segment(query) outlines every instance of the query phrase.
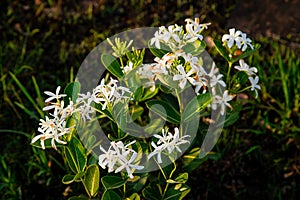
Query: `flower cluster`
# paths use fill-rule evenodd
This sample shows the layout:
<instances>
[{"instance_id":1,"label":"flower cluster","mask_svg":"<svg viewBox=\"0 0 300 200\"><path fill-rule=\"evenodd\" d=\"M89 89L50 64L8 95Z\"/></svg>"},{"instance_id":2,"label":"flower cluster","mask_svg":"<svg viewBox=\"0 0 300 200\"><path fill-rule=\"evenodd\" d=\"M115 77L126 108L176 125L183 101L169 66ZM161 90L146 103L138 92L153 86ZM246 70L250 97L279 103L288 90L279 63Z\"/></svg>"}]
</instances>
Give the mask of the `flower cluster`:
<instances>
[{"instance_id":1,"label":"flower cluster","mask_svg":"<svg viewBox=\"0 0 300 200\"><path fill-rule=\"evenodd\" d=\"M119 142L112 141L107 151L100 145L100 148L103 153L104 154L99 155L99 160L98 164L104 169L108 166L108 171L109 173L115 171L116 174L124 169L126 169L127 173L130 178L133 178L133 174L134 170L140 170L144 168L143 166L135 165L136 160L138 153L129 147L131 145L135 143L137 141L133 141L126 145L124 145L122 141L117 141Z\"/></svg>"},{"instance_id":2,"label":"flower cluster","mask_svg":"<svg viewBox=\"0 0 300 200\"><path fill-rule=\"evenodd\" d=\"M50 139L51 139L51 144L54 149L58 149L56 147L55 141L60 144L65 144L67 143L60 139L60 137L64 135L69 133L71 127L67 128L66 125L66 118L71 115L75 110L73 106L73 102L71 101L69 105L66 107L64 107L64 102L61 98L66 96L66 94L60 94L60 86L58 86L55 94L51 92L45 90L45 94L49 96L45 101L45 102L49 104L49 105L43 108L44 111L53 110L53 113L50 114L52 118L50 118L46 116L45 120L41 119L39 125L38 130L41 134L36 136L32 139L32 143L33 143L40 139L40 143L42 148L45 149L45 143L44 145L45 140Z\"/></svg>"},{"instance_id":3,"label":"flower cluster","mask_svg":"<svg viewBox=\"0 0 300 200\"><path fill-rule=\"evenodd\" d=\"M157 155L157 161L158 163L162 163L161 153L167 150L168 154L171 154L174 150L175 148L178 152L182 152L179 146L186 143L191 143L189 142L190 141L183 139L191 136L187 135L180 137L179 134L179 130L177 127L173 130L175 131L174 135L170 132L169 131L167 135L164 130L163 128L162 131L162 135L163 136L156 134L153 136L159 140L156 143L152 141L151 144L151 146L155 149L148 155L148 159L149 159L154 156Z\"/></svg>"},{"instance_id":4,"label":"flower cluster","mask_svg":"<svg viewBox=\"0 0 300 200\"><path fill-rule=\"evenodd\" d=\"M234 46L235 43L236 47L244 52L248 47L249 46L252 50L253 48L253 47L251 43L253 41L249 38L247 38L247 34L242 32L243 31L237 30L236 32L235 28L231 28L230 30L229 28L229 34L224 34L222 38L222 42L230 49Z\"/></svg>"},{"instance_id":5,"label":"flower cluster","mask_svg":"<svg viewBox=\"0 0 300 200\"><path fill-rule=\"evenodd\" d=\"M43 108L44 111L54 110L49 114L52 118L46 116L45 120L41 119L39 124L38 131L42 134L35 136L30 143L34 143L40 139L41 148L45 149L45 140L51 139L51 144L54 149L58 149L56 147L55 141L60 144L65 144L67 143L60 138L69 133L72 127L67 127L66 120L75 113L80 113L81 119L85 121L92 118L90 117L96 110L92 107L92 103L102 104L102 110L106 109L107 105L111 105L123 99L130 98L126 95L131 93L129 89L125 87L117 85L118 81L112 78L107 84L103 78L100 84L95 88L94 88L92 93L88 92L84 94L79 93L75 104L70 98L68 105L65 105L64 100L60 99L67 96L66 94L60 94L60 86L57 87L55 94L45 90L45 94L49 96L44 102L50 104Z\"/></svg>"},{"instance_id":6,"label":"flower cluster","mask_svg":"<svg viewBox=\"0 0 300 200\"><path fill-rule=\"evenodd\" d=\"M251 85L251 91L255 91L256 97L257 99L258 95L257 89L260 90L261 88L258 84L259 78L256 74L257 72L257 68L253 67L249 67L247 63L242 59L240 60L239 61L240 66L237 66L233 67L239 71L245 71L247 73L249 81L250 81ZM253 77L254 75L254 79Z\"/></svg>"},{"instance_id":7,"label":"flower cluster","mask_svg":"<svg viewBox=\"0 0 300 200\"><path fill-rule=\"evenodd\" d=\"M226 83L223 79L224 75L220 73L214 62L204 64L203 58L197 55L204 51L205 45L203 40L202 31L207 28L210 23L200 24L197 18L195 20L187 19L185 27L176 25L172 25L168 27L161 26L149 42L151 51L155 57L153 63L143 64L143 53L136 52L129 55L129 47L133 41L121 42L120 38L115 38L115 44L108 40L114 51L113 56L120 60L120 65L115 64L113 67L121 67L117 70L122 70L123 74L133 76L132 80L122 79L125 86L121 86L119 81L110 76L106 79L101 79L100 84L91 91L84 94L79 93L76 99L69 98L70 94L60 94L60 86L58 86L55 93L47 91L44 93L49 96L44 102L48 104L43 110L52 112L44 119L40 119L38 130L41 134L33 137L32 144L40 140L40 146L45 150L45 140L51 139L51 146L57 150L56 143L63 144L67 143L66 135L82 124L79 119L74 126L68 123L68 119L78 113L82 122L91 121L91 115L96 111L100 112L115 124L113 132L120 132L121 128L113 119L115 108L121 104L115 104L121 102L127 105L129 99L130 106L124 106L124 111L136 116L137 121L141 124L145 113L143 106L148 106L147 101L157 97L159 89L164 92L162 87L156 88L157 79L173 92L177 95L183 92L186 88L191 87L198 96L210 91L213 100L208 100L203 109L208 105L213 110L220 108L220 114L225 116L226 108L233 109L230 103L237 93L249 89L258 96L257 90L261 89L258 83L257 68L248 66L242 58L246 57L249 52L243 53L249 48L254 49L251 39L242 31L230 29L228 34L223 35L222 41L214 40L218 50L228 63L221 71L227 71ZM125 136L116 135L107 150L101 144L99 149L103 152L98 157L98 164L104 169L108 168L108 172L116 172L125 171L131 179L135 170L143 170L145 166L139 165L142 158L140 151L136 152L132 147L138 141L134 141L124 144L121 140L128 140L127 136L131 130L126 130ZM154 134L151 143L146 140L141 141L148 144L148 150L154 150L147 155L147 160L156 157L157 164L163 164L162 156L166 155L170 157L177 155L182 152L182 145L192 143L189 139L190 135L184 135L179 129L174 127L174 134L163 128L160 134ZM187 109L189 104L183 105L179 102L170 102L170 107L179 107L180 115L184 115L186 111L192 110L191 116L200 110ZM239 65L233 66L236 70L245 72L251 85L245 88L240 89L247 80L245 74L238 72L231 81L231 66L239 60ZM180 123L181 118L175 123L159 112L151 110L151 106L147 108L164 118L176 127ZM153 89L146 93L144 89L131 92L142 82L144 88L149 87ZM242 57L233 58L232 54L238 49ZM103 63L112 74L119 78L112 70L111 65ZM124 119L124 123L128 122L126 113ZM139 108L136 112L130 107ZM158 102L164 103L157 98Z\"/></svg>"},{"instance_id":8,"label":"flower cluster","mask_svg":"<svg viewBox=\"0 0 300 200\"><path fill-rule=\"evenodd\" d=\"M231 107L227 102L233 99L234 95L228 95L228 91L223 94L223 97L218 96L216 93L216 88L221 87L225 88L226 84L223 80L223 74L220 74L218 69L214 63L212 63L211 69L207 70L202 66L202 60L195 56L189 53L181 52L178 51L174 53L169 53L160 58L157 57L153 60L157 63L145 64L140 67L138 72L141 78L147 79L145 86L154 86L156 78L162 80L164 75L168 75L171 76L173 81L177 82L179 88L183 89L189 84L193 86L196 94L203 93L207 93L207 87L211 88L212 95L214 99L212 108L217 110L217 104L221 104L221 112L222 116L225 112L225 108L224 105ZM180 58L184 58L184 63L180 63Z\"/></svg>"},{"instance_id":9,"label":"flower cluster","mask_svg":"<svg viewBox=\"0 0 300 200\"><path fill-rule=\"evenodd\" d=\"M204 38L201 34L202 31L207 28L210 23L204 24L200 24L198 19L194 21L190 19L186 19L185 21L187 22L186 27L186 32L184 32L184 30L182 26L178 26L177 24L173 25L171 25L167 28L164 26L159 27L159 30L155 32L154 36L151 40L150 43L151 45L155 45L156 48L161 49L161 44L167 45L172 51L173 52L178 51L176 50L181 50L186 44L195 42L197 40L201 40Z\"/></svg>"}]
</instances>

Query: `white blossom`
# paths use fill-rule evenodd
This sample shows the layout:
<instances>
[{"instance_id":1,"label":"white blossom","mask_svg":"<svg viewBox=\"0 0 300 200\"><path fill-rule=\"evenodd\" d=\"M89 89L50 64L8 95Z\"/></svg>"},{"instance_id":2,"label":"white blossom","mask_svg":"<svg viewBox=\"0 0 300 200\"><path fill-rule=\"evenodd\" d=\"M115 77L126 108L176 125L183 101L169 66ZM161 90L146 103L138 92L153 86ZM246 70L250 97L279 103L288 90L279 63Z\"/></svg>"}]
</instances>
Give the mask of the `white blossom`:
<instances>
[{"instance_id":1,"label":"white blossom","mask_svg":"<svg viewBox=\"0 0 300 200\"><path fill-rule=\"evenodd\" d=\"M56 93L55 94L49 91L45 91L44 93L49 96L45 101L45 102L49 102L53 100L53 99L57 99L57 100L61 98L62 97L68 96L65 94L59 94L60 90L61 87L59 85L56 89Z\"/></svg>"},{"instance_id":2,"label":"white blossom","mask_svg":"<svg viewBox=\"0 0 300 200\"><path fill-rule=\"evenodd\" d=\"M242 32L238 30L239 31L235 31L235 28L231 28L230 30L229 28L229 34L224 34L222 37L222 41L226 43L229 49L230 48L235 44L233 43L241 36Z\"/></svg>"},{"instance_id":3,"label":"white blossom","mask_svg":"<svg viewBox=\"0 0 300 200\"><path fill-rule=\"evenodd\" d=\"M253 48L253 47L251 43L253 41L249 38L247 38L247 34L246 33L242 33L241 36L241 37L236 38L236 43L237 47L243 51L243 52L247 49L248 45L252 50Z\"/></svg>"},{"instance_id":4,"label":"white blossom","mask_svg":"<svg viewBox=\"0 0 300 200\"><path fill-rule=\"evenodd\" d=\"M244 60L242 59L240 60L239 61L240 66L239 64L239 66L235 66L234 68L240 71L245 71L248 75L252 76L250 75L255 75L256 72L257 74L257 68L253 67L249 68L248 64L244 62Z\"/></svg>"},{"instance_id":5,"label":"white blossom","mask_svg":"<svg viewBox=\"0 0 300 200\"><path fill-rule=\"evenodd\" d=\"M124 145L122 141L117 141L119 142L111 141L110 146L107 151L100 145L100 150L104 153L100 155L99 154L99 159L98 163L104 170L107 166L108 168L108 172L113 172L117 173L125 169L131 179L133 176L132 172L135 170L140 170L144 168L144 166L135 165L136 159L138 154L132 149L128 147L134 143L136 142L134 141L133 141L126 145Z\"/></svg>"},{"instance_id":6,"label":"white blossom","mask_svg":"<svg viewBox=\"0 0 300 200\"><path fill-rule=\"evenodd\" d=\"M187 73L186 74L185 70L182 65L179 65L176 67L180 74L178 74L174 75L173 80L175 81L179 80L180 82L179 81L179 86L182 90L186 85L187 79L191 84L195 84L194 83L195 80L191 77L190 77L194 72L195 71L191 70Z\"/></svg>"},{"instance_id":7,"label":"white blossom","mask_svg":"<svg viewBox=\"0 0 300 200\"><path fill-rule=\"evenodd\" d=\"M255 78L251 77L249 77L249 80L251 84L251 91L255 91L256 95L256 99L258 96L258 94L257 89L261 90L261 88L259 84L258 86L259 78L258 76L255 76Z\"/></svg>"},{"instance_id":8,"label":"white blossom","mask_svg":"<svg viewBox=\"0 0 300 200\"><path fill-rule=\"evenodd\" d=\"M225 90L222 97L218 95L215 95L212 103L212 109L216 110L217 106L218 103L221 107L220 111L221 115L225 115L224 114L226 110L226 106L232 109L231 105L228 102L232 100L235 96L236 95L229 95L228 92L230 91L226 90Z\"/></svg>"},{"instance_id":9,"label":"white blossom","mask_svg":"<svg viewBox=\"0 0 300 200\"><path fill-rule=\"evenodd\" d=\"M157 161L158 163L162 163L161 153L166 150L170 155L175 149L179 152L182 152L179 146L183 144L190 143L189 141L184 138L190 137L191 136L187 135L180 137L179 134L179 130L177 127L173 130L175 131L174 136L173 134L169 132L166 134L163 128L162 131L162 135L155 134L154 137L155 137L159 140L155 143L154 141L151 142L151 146L155 149L148 155L148 159L156 155L157 157Z\"/></svg>"}]
</instances>

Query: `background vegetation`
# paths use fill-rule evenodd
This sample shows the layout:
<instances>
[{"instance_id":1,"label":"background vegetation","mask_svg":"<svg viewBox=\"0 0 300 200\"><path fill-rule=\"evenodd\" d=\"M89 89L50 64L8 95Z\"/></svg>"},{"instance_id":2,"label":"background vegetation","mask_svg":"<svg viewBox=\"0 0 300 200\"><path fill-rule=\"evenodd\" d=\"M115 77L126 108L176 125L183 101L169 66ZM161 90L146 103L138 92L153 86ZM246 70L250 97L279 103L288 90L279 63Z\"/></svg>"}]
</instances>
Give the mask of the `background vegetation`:
<instances>
[{"instance_id":1,"label":"background vegetation","mask_svg":"<svg viewBox=\"0 0 300 200\"><path fill-rule=\"evenodd\" d=\"M0 4L0 117L0 199L65 199L72 194L81 193L80 185L63 185L61 180L68 166L54 150L41 151L29 145L38 123L38 119L44 115L41 111L43 104L41 91L49 90L54 91L57 85L65 85L71 80L87 54L98 44L105 39L123 30L139 27L168 25L173 23L184 24L184 19L199 15L202 22L213 22L206 34L211 36L227 32L227 23L239 0L229 1L206 0L193 3L189 0L172 0L167 2L146 0L139 1L135 0L128 1L88 0L81 1L69 0L28 1L16 0L2 0ZM282 36L276 39L255 33L253 37L262 44L260 51L250 58L250 64L259 68L259 72L262 88L259 100L246 98L240 118L237 124L224 131L215 149L215 156L207 160L196 170L190 176L188 184L192 189L187 199L297 199L300 195L300 124L299 116L300 96L300 57L300 37L299 33Z\"/></svg>"}]
</instances>

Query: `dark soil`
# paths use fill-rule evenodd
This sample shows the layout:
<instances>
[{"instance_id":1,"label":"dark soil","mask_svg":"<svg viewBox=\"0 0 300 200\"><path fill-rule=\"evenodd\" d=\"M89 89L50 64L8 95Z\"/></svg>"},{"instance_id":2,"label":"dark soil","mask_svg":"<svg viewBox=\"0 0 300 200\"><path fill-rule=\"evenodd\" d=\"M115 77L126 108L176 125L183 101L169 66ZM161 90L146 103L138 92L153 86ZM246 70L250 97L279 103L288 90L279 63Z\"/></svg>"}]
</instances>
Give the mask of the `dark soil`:
<instances>
[{"instance_id":1,"label":"dark soil","mask_svg":"<svg viewBox=\"0 0 300 200\"><path fill-rule=\"evenodd\" d=\"M227 28L235 27L244 31L248 33L253 36L265 36L270 37L274 39L281 39L288 40L295 45L300 42L300 0L255 0L247 1L239 0L234 10L231 14L227 24Z\"/></svg>"}]
</instances>

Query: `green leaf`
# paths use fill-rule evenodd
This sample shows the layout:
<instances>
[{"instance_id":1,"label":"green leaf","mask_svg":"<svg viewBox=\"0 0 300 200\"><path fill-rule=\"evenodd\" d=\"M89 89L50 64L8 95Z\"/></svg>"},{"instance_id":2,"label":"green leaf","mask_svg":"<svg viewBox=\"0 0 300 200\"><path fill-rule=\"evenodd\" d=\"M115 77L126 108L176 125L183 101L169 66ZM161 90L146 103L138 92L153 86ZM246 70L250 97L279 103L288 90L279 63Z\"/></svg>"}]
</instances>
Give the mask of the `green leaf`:
<instances>
[{"instance_id":1,"label":"green leaf","mask_svg":"<svg viewBox=\"0 0 300 200\"><path fill-rule=\"evenodd\" d=\"M72 175L68 174L64 176L62 180L62 183L65 184L69 184L73 182L74 182L75 175Z\"/></svg>"},{"instance_id":2,"label":"green leaf","mask_svg":"<svg viewBox=\"0 0 300 200\"><path fill-rule=\"evenodd\" d=\"M234 76L232 79L232 81L231 85L233 85L231 89L231 92L234 93L238 93L239 90L245 86L248 81L248 77L247 72L243 71L238 71Z\"/></svg>"},{"instance_id":3,"label":"green leaf","mask_svg":"<svg viewBox=\"0 0 300 200\"><path fill-rule=\"evenodd\" d=\"M140 101L140 100L142 97L144 88L142 87L138 87L135 91L133 97L134 95L134 100L136 101Z\"/></svg>"},{"instance_id":4,"label":"green leaf","mask_svg":"<svg viewBox=\"0 0 300 200\"><path fill-rule=\"evenodd\" d=\"M166 54L172 51L171 50L169 47L162 43L160 43L161 48L159 49L154 46L155 45L150 45L150 41L149 40L149 44L148 44L150 52L155 56L161 58Z\"/></svg>"},{"instance_id":5,"label":"green leaf","mask_svg":"<svg viewBox=\"0 0 300 200\"><path fill-rule=\"evenodd\" d=\"M148 186L143 189L142 193L145 198L145 199L150 200L161 200L162 198L162 190L160 185L155 185L153 184Z\"/></svg>"},{"instance_id":6,"label":"green leaf","mask_svg":"<svg viewBox=\"0 0 300 200\"><path fill-rule=\"evenodd\" d=\"M65 148L65 153L67 160L68 163L72 171L77 174L78 173L83 171L85 167L87 162L87 158L85 152L85 150L81 143L76 137L72 137L72 139Z\"/></svg>"},{"instance_id":7,"label":"green leaf","mask_svg":"<svg viewBox=\"0 0 300 200\"><path fill-rule=\"evenodd\" d=\"M101 200L122 200L122 199L115 191L111 190L105 190L105 191L102 196Z\"/></svg>"},{"instance_id":8,"label":"green leaf","mask_svg":"<svg viewBox=\"0 0 300 200\"><path fill-rule=\"evenodd\" d=\"M89 200L91 199L85 196L81 195L79 196L74 196L67 199L69 200Z\"/></svg>"},{"instance_id":9,"label":"green leaf","mask_svg":"<svg viewBox=\"0 0 300 200\"><path fill-rule=\"evenodd\" d=\"M244 52L240 55L232 60L232 63L239 61L239 60L249 56L251 55L261 47L261 45L257 43L258 44L253 45L254 49L252 49L254 50L250 49Z\"/></svg>"},{"instance_id":10,"label":"green leaf","mask_svg":"<svg viewBox=\"0 0 300 200\"><path fill-rule=\"evenodd\" d=\"M207 157L201 158L199 158L200 151L201 151L199 147L195 147L197 148L193 148L188 154L184 155L182 161L183 159L183 166L184 170L190 172L198 168L203 162L207 160Z\"/></svg>"},{"instance_id":11,"label":"green leaf","mask_svg":"<svg viewBox=\"0 0 300 200\"><path fill-rule=\"evenodd\" d=\"M145 126L145 129L144 129L146 133L148 133L150 135L155 134L162 130L164 123L164 121L160 118L155 119L151 120L149 124Z\"/></svg>"},{"instance_id":12,"label":"green leaf","mask_svg":"<svg viewBox=\"0 0 300 200\"><path fill-rule=\"evenodd\" d=\"M137 193L133 193L129 198L126 198L126 200L140 200L140 197Z\"/></svg>"},{"instance_id":13,"label":"green leaf","mask_svg":"<svg viewBox=\"0 0 300 200\"><path fill-rule=\"evenodd\" d=\"M88 192L89 196L93 197L96 196L99 188L100 174L97 163L92 165L90 165L87 169L84 178L84 182L83 180L86 189Z\"/></svg>"},{"instance_id":14,"label":"green leaf","mask_svg":"<svg viewBox=\"0 0 300 200\"><path fill-rule=\"evenodd\" d=\"M222 57L224 57L227 62L230 62L231 60L229 57L228 53L226 49L222 44L221 41L220 41L216 39L214 39L215 48L216 47L218 52L219 52Z\"/></svg>"},{"instance_id":15,"label":"green leaf","mask_svg":"<svg viewBox=\"0 0 300 200\"><path fill-rule=\"evenodd\" d=\"M113 189L118 188L124 185L127 181L128 180L124 180L120 177L116 176L105 176L101 178L101 181L103 185L107 190L109 189Z\"/></svg>"},{"instance_id":16,"label":"green leaf","mask_svg":"<svg viewBox=\"0 0 300 200\"><path fill-rule=\"evenodd\" d=\"M136 178L138 179L129 179L127 183L126 182L127 191L126 189L126 194L130 194L139 192L145 185L148 179L148 175L150 174L146 173L143 173L145 174L138 174L141 176L135 176L134 178L138 177Z\"/></svg>"},{"instance_id":17,"label":"green leaf","mask_svg":"<svg viewBox=\"0 0 300 200\"><path fill-rule=\"evenodd\" d=\"M120 79L124 74L123 73L121 67L119 63L114 56L107 54L103 54L102 53L101 60L103 64L109 72L115 76Z\"/></svg>"},{"instance_id":18,"label":"green leaf","mask_svg":"<svg viewBox=\"0 0 300 200\"><path fill-rule=\"evenodd\" d=\"M112 114L114 118L114 121L117 123L120 130L125 131L127 126L127 117L129 118L130 116L127 109L127 105L123 103L119 102L114 105L112 109Z\"/></svg>"},{"instance_id":19,"label":"green leaf","mask_svg":"<svg viewBox=\"0 0 300 200\"><path fill-rule=\"evenodd\" d=\"M142 106L136 105L134 105L130 107L131 118L133 122L134 121L139 117L141 116L144 111L144 108Z\"/></svg>"},{"instance_id":20,"label":"green leaf","mask_svg":"<svg viewBox=\"0 0 300 200\"><path fill-rule=\"evenodd\" d=\"M81 172L80 172L75 175L74 180L77 181L82 181L80 179L85 175L85 171Z\"/></svg>"},{"instance_id":21,"label":"green leaf","mask_svg":"<svg viewBox=\"0 0 300 200\"><path fill-rule=\"evenodd\" d=\"M185 53L190 53L194 56L197 56L198 55L205 50L206 45L204 41L196 40L195 42L186 44L183 48L183 51L187 52Z\"/></svg>"},{"instance_id":22,"label":"green leaf","mask_svg":"<svg viewBox=\"0 0 300 200\"><path fill-rule=\"evenodd\" d=\"M139 102L144 101L148 99L150 99L155 96L158 92L159 91L159 87L155 87L155 88L152 92L152 87L148 87L143 90L143 94L141 98L138 100Z\"/></svg>"},{"instance_id":23,"label":"green leaf","mask_svg":"<svg viewBox=\"0 0 300 200\"><path fill-rule=\"evenodd\" d=\"M17 78L13 73L9 72L10 75L20 89L27 98L31 103L36 110L39 114L40 116L44 116L44 113L43 112L36 102L31 96L24 86Z\"/></svg>"},{"instance_id":24,"label":"green leaf","mask_svg":"<svg viewBox=\"0 0 300 200\"><path fill-rule=\"evenodd\" d=\"M178 175L175 179L175 180L170 179L166 181L169 183L186 183L186 182L188 179L188 173L186 172L184 173L182 173Z\"/></svg>"},{"instance_id":25,"label":"green leaf","mask_svg":"<svg viewBox=\"0 0 300 200\"><path fill-rule=\"evenodd\" d=\"M72 82L70 83L65 87L64 92L67 96L65 97L64 98L65 105L69 105L70 101L70 99L74 102L76 102L76 100L80 91L81 86L79 82Z\"/></svg>"},{"instance_id":26,"label":"green leaf","mask_svg":"<svg viewBox=\"0 0 300 200\"><path fill-rule=\"evenodd\" d=\"M208 93L204 93L206 94L200 94L192 99L186 106L186 107L183 113L183 118L182 116L183 121L187 121L193 118L193 117L204 109L211 103L212 99L211 95Z\"/></svg>"},{"instance_id":27,"label":"green leaf","mask_svg":"<svg viewBox=\"0 0 300 200\"><path fill-rule=\"evenodd\" d=\"M167 192L165 194L163 199L166 200L180 200L184 198L190 191L191 190L190 187L185 184L178 184L174 186L167 190Z\"/></svg>"},{"instance_id":28,"label":"green leaf","mask_svg":"<svg viewBox=\"0 0 300 200\"><path fill-rule=\"evenodd\" d=\"M239 118L239 112L235 112L229 113L227 112L226 118L224 122L224 128L229 126L235 123Z\"/></svg>"},{"instance_id":29,"label":"green leaf","mask_svg":"<svg viewBox=\"0 0 300 200\"><path fill-rule=\"evenodd\" d=\"M73 115L67 119L66 126L67 127L73 127L69 129L71 130L70 131L68 135L67 136L67 141L70 141L71 140L73 135L76 130L77 124L79 124L81 117L79 112L75 112L77 113L73 113Z\"/></svg>"},{"instance_id":30,"label":"green leaf","mask_svg":"<svg viewBox=\"0 0 300 200\"><path fill-rule=\"evenodd\" d=\"M180 122L180 115L178 111L168 103L164 101L160 100L150 100L146 102L146 106L152 111L159 115L164 119L172 123L179 124Z\"/></svg>"},{"instance_id":31,"label":"green leaf","mask_svg":"<svg viewBox=\"0 0 300 200\"><path fill-rule=\"evenodd\" d=\"M95 103L93 107L94 107L96 111L102 113L103 114L111 120L113 121L114 120L112 114L106 109L102 110L102 105L101 104L97 104Z\"/></svg>"}]
</instances>

